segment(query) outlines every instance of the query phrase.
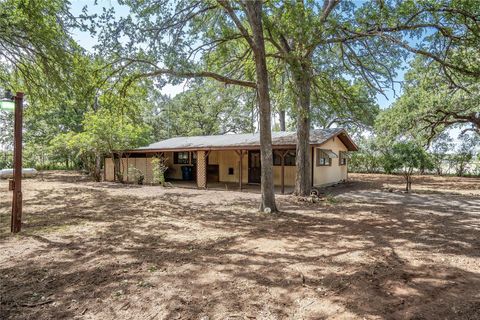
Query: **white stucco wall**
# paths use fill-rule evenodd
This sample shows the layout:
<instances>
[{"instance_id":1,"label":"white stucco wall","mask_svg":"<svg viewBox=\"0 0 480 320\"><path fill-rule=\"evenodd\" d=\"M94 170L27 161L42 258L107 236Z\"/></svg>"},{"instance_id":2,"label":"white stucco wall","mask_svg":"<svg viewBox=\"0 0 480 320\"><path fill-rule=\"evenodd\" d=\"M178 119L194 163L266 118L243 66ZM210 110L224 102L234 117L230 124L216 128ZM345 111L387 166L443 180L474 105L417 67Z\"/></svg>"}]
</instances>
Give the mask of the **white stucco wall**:
<instances>
[{"instance_id":1,"label":"white stucco wall","mask_svg":"<svg viewBox=\"0 0 480 320\"><path fill-rule=\"evenodd\" d=\"M314 172L313 182L314 186L319 186L326 185L339 182L347 179L348 172L347 169L347 165L339 165L339 158L335 158L333 158L330 166L317 166L317 161L316 161L318 149L325 149L333 151L338 157L340 156L340 151L347 151L347 149L344 145L339 138L334 137L326 142L320 146L314 148L313 167L313 174Z\"/></svg>"}]
</instances>

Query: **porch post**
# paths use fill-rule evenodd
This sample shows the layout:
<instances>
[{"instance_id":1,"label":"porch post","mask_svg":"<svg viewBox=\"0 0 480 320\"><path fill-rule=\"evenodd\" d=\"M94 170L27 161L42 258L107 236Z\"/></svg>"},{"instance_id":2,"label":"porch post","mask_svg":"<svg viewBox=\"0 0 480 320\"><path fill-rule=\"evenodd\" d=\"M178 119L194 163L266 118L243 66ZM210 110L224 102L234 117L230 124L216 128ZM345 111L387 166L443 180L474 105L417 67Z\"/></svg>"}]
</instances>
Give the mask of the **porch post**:
<instances>
[{"instance_id":1,"label":"porch post","mask_svg":"<svg viewBox=\"0 0 480 320\"><path fill-rule=\"evenodd\" d=\"M129 160L130 154L128 153L125 154L126 160L126 182L129 182Z\"/></svg>"},{"instance_id":2,"label":"porch post","mask_svg":"<svg viewBox=\"0 0 480 320\"><path fill-rule=\"evenodd\" d=\"M207 188L208 184L208 160L209 162L208 158L211 151L212 150L207 150L209 151L205 151L205 157L204 155L205 159L205 189Z\"/></svg>"},{"instance_id":3,"label":"porch post","mask_svg":"<svg viewBox=\"0 0 480 320\"><path fill-rule=\"evenodd\" d=\"M285 164L285 160L284 160L286 155L288 151L282 151L280 152L281 162L281 193L284 194L285 188L285 182L284 184L285 176L285 170L284 166Z\"/></svg>"},{"instance_id":4,"label":"porch post","mask_svg":"<svg viewBox=\"0 0 480 320\"><path fill-rule=\"evenodd\" d=\"M244 155L243 150L235 150L240 159L239 160L239 187L240 191L242 190L243 186L243 153Z\"/></svg>"},{"instance_id":5,"label":"porch post","mask_svg":"<svg viewBox=\"0 0 480 320\"><path fill-rule=\"evenodd\" d=\"M197 187L205 189L207 185L207 178L206 169L207 165L206 164L206 152L204 151L197 151Z\"/></svg>"}]
</instances>

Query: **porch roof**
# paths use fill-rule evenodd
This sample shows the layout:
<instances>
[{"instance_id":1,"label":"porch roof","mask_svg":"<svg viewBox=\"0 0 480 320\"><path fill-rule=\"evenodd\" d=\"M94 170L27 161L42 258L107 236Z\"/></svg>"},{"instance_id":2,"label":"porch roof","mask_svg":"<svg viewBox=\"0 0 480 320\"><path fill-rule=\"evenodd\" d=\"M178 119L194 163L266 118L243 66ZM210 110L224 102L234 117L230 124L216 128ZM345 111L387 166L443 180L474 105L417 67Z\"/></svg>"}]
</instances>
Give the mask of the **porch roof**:
<instances>
[{"instance_id":1,"label":"porch roof","mask_svg":"<svg viewBox=\"0 0 480 320\"><path fill-rule=\"evenodd\" d=\"M250 134L231 134L203 136L177 137L164 140L136 149L129 151L134 152L157 151L182 150L202 150L237 149L242 148L251 149L260 147L260 137L259 133ZM342 128L332 128L328 129L319 129L311 130L310 135L310 145L321 145L333 137L338 136L345 145L349 151L356 151L358 148L348 135L346 131ZM272 132L272 147L294 147L296 144L296 132Z\"/></svg>"}]
</instances>

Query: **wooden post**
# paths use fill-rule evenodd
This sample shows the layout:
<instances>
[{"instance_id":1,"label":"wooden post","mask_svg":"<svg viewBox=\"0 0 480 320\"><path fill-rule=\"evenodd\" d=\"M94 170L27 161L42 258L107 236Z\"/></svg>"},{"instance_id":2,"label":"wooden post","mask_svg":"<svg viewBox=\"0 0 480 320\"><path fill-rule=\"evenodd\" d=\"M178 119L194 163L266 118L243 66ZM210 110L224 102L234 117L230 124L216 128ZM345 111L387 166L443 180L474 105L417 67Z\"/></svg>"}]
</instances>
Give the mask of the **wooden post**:
<instances>
[{"instance_id":1,"label":"wooden post","mask_svg":"<svg viewBox=\"0 0 480 320\"><path fill-rule=\"evenodd\" d=\"M22 209L22 138L23 104L23 93L18 91L14 98L15 100L14 123L14 166L13 193L12 206L11 229L11 233L17 233L21 231Z\"/></svg>"},{"instance_id":2,"label":"wooden post","mask_svg":"<svg viewBox=\"0 0 480 320\"><path fill-rule=\"evenodd\" d=\"M129 158L130 154L128 153L125 154L126 162L126 181L128 184L129 180ZM125 182L125 178L124 176L124 180ZM121 160L122 162L122 159Z\"/></svg>"},{"instance_id":3,"label":"wooden post","mask_svg":"<svg viewBox=\"0 0 480 320\"><path fill-rule=\"evenodd\" d=\"M239 157L239 187L240 191L242 191L243 185L243 150L235 150L235 151Z\"/></svg>"},{"instance_id":4,"label":"wooden post","mask_svg":"<svg viewBox=\"0 0 480 320\"><path fill-rule=\"evenodd\" d=\"M197 176L197 187L205 189L206 187L207 174L206 169L206 153L207 152L199 150L201 151L196 151L197 153L197 165L196 163L197 168L196 172Z\"/></svg>"},{"instance_id":5,"label":"wooden post","mask_svg":"<svg viewBox=\"0 0 480 320\"><path fill-rule=\"evenodd\" d=\"M207 189L208 185L208 157L211 151L212 150L209 150L205 152L205 189ZM198 162L198 159L197 160Z\"/></svg>"},{"instance_id":6,"label":"wooden post","mask_svg":"<svg viewBox=\"0 0 480 320\"><path fill-rule=\"evenodd\" d=\"M279 153L279 154L281 158L281 193L284 194L285 189L285 185L284 181L285 177L285 167L284 169L285 164L285 160L284 160L286 155L288 151L287 149L287 151L283 151Z\"/></svg>"}]
</instances>

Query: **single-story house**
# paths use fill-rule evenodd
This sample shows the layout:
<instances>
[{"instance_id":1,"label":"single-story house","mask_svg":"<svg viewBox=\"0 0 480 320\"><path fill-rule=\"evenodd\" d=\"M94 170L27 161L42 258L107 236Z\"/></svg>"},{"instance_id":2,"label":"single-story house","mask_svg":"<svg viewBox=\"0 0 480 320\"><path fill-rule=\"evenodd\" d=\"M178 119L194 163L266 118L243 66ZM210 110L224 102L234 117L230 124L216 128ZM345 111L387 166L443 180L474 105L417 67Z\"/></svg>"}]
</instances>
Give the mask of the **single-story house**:
<instances>
[{"instance_id":1,"label":"single-story house","mask_svg":"<svg viewBox=\"0 0 480 320\"><path fill-rule=\"evenodd\" d=\"M153 178L152 167L152 157L164 156L168 169L165 174L167 180L191 180L196 182L197 187L206 188L208 183L238 183L240 188L245 184L259 184L261 177L260 152L260 140L259 133L253 134L232 134L205 136L177 137L157 142L145 147L120 152L116 161L122 165L117 165L128 183L129 178L128 169L136 168L144 174L144 183L151 183ZM347 166L348 152L359 150L345 130L341 128L311 130L310 143L312 154L312 186L319 186L332 184L347 180ZM285 186L293 186L295 182L296 169L295 164L296 132L272 132L273 159L274 165L273 170L275 186L282 186L282 193ZM114 172L114 162L112 158L105 158L104 175L106 181L114 181L116 176Z\"/></svg>"}]
</instances>

